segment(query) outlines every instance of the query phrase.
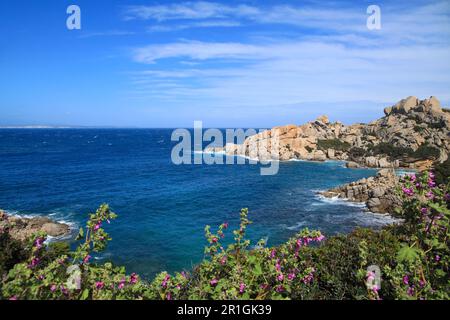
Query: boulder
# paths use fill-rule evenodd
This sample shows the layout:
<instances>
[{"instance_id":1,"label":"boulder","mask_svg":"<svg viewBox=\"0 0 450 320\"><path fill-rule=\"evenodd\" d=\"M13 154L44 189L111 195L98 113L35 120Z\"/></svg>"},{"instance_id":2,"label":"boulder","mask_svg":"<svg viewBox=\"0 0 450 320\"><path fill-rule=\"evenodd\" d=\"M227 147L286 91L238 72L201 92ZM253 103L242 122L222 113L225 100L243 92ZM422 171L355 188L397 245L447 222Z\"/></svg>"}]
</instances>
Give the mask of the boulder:
<instances>
[{"instance_id":1,"label":"boulder","mask_svg":"<svg viewBox=\"0 0 450 320\"><path fill-rule=\"evenodd\" d=\"M360 167L358 163L352 161L348 161L346 164L346 167L349 168L358 168Z\"/></svg>"}]
</instances>

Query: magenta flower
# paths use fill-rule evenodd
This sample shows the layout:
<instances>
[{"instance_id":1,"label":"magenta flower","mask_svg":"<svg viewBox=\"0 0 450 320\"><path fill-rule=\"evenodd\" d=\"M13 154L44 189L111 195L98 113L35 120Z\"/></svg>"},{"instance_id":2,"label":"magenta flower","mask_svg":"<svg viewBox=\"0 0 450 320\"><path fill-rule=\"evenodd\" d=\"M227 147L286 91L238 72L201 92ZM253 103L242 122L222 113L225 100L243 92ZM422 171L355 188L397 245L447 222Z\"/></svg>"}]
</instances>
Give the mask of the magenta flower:
<instances>
[{"instance_id":1,"label":"magenta flower","mask_svg":"<svg viewBox=\"0 0 450 320\"><path fill-rule=\"evenodd\" d=\"M122 278L119 282L118 287L118 289L123 289L125 285L126 280L124 279L126 278Z\"/></svg>"},{"instance_id":2,"label":"magenta flower","mask_svg":"<svg viewBox=\"0 0 450 320\"><path fill-rule=\"evenodd\" d=\"M427 214L428 210L427 208L421 208L420 211L423 215Z\"/></svg>"},{"instance_id":3,"label":"magenta flower","mask_svg":"<svg viewBox=\"0 0 450 320\"><path fill-rule=\"evenodd\" d=\"M409 177L411 182L415 182L416 180L416 175L414 174L413 174L409 175Z\"/></svg>"},{"instance_id":4,"label":"magenta flower","mask_svg":"<svg viewBox=\"0 0 450 320\"><path fill-rule=\"evenodd\" d=\"M432 199L434 198L434 195L432 191L429 191L426 195L427 198Z\"/></svg>"},{"instance_id":5,"label":"magenta flower","mask_svg":"<svg viewBox=\"0 0 450 320\"><path fill-rule=\"evenodd\" d=\"M95 285L96 289L101 290L103 287L104 289L104 282L100 281L97 281L96 283L95 281Z\"/></svg>"},{"instance_id":6,"label":"magenta flower","mask_svg":"<svg viewBox=\"0 0 450 320\"><path fill-rule=\"evenodd\" d=\"M277 277L278 282L279 281L283 281L284 280L284 276L281 272Z\"/></svg>"},{"instance_id":7,"label":"magenta flower","mask_svg":"<svg viewBox=\"0 0 450 320\"><path fill-rule=\"evenodd\" d=\"M51 293L52 292L55 292L57 287L56 286L55 284L52 284L50 288Z\"/></svg>"},{"instance_id":8,"label":"magenta flower","mask_svg":"<svg viewBox=\"0 0 450 320\"><path fill-rule=\"evenodd\" d=\"M438 262L440 261L440 256L438 255L435 256L435 261Z\"/></svg>"},{"instance_id":9,"label":"magenta flower","mask_svg":"<svg viewBox=\"0 0 450 320\"><path fill-rule=\"evenodd\" d=\"M407 290L407 294L410 296L413 296L414 294L414 288L413 287L409 287Z\"/></svg>"},{"instance_id":10,"label":"magenta flower","mask_svg":"<svg viewBox=\"0 0 450 320\"><path fill-rule=\"evenodd\" d=\"M404 194L408 196L412 196L414 193L414 191L410 188L402 187L402 190Z\"/></svg>"},{"instance_id":11,"label":"magenta flower","mask_svg":"<svg viewBox=\"0 0 450 320\"><path fill-rule=\"evenodd\" d=\"M428 185L431 189L432 188L436 187L436 183L432 180L431 179L428 181Z\"/></svg>"},{"instance_id":12,"label":"magenta flower","mask_svg":"<svg viewBox=\"0 0 450 320\"><path fill-rule=\"evenodd\" d=\"M217 285L218 281L215 277L214 280L213 278L210 282L210 285L214 286Z\"/></svg>"},{"instance_id":13,"label":"magenta flower","mask_svg":"<svg viewBox=\"0 0 450 320\"><path fill-rule=\"evenodd\" d=\"M324 240L325 238L325 236L321 235L317 237L314 239L318 242L320 242Z\"/></svg>"},{"instance_id":14,"label":"magenta flower","mask_svg":"<svg viewBox=\"0 0 450 320\"><path fill-rule=\"evenodd\" d=\"M274 249L273 249L270 254L270 258L272 259L275 258L276 254L276 250Z\"/></svg>"},{"instance_id":15,"label":"magenta flower","mask_svg":"<svg viewBox=\"0 0 450 320\"><path fill-rule=\"evenodd\" d=\"M211 241L214 243L215 243L219 240L218 239L217 237L213 237Z\"/></svg>"},{"instance_id":16,"label":"magenta flower","mask_svg":"<svg viewBox=\"0 0 450 320\"><path fill-rule=\"evenodd\" d=\"M86 255L83 260L83 263L88 263L91 258L91 256L90 255Z\"/></svg>"},{"instance_id":17,"label":"magenta flower","mask_svg":"<svg viewBox=\"0 0 450 320\"><path fill-rule=\"evenodd\" d=\"M275 266L275 267L277 271L280 271L281 269L281 267L279 259L278 258Z\"/></svg>"},{"instance_id":18,"label":"magenta flower","mask_svg":"<svg viewBox=\"0 0 450 320\"><path fill-rule=\"evenodd\" d=\"M96 230L100 229L101 225L101 221L97 223L94 227L94 231L98 231Z\"/></svg>"},{"instance_id":19,"label":"magenta flower","mask_svg":"<svg viewBox=\"0 0 450 320\"><path fill-rule=\"evenodd\" d=\"M276 292L281 292L285 291L285 288L281 285L280 285L276 287Z\"/></svg>"},{"instance_id":20,"label":"magenta flower","mask_svg":"<svg viewBox=\"0 0 450 320\"><path fill-rule=\"evenodd\" d=\"M130 276L130 283L132 284L136 284L138 281L138 277L136 273L132 273Z\"/></svg>"},{"instance_id":21,"label":"magenta flower","mask_svg":"<svg viewBox=\"0 0 450 320\"><path fill-rule=\"evenodd\" d=\"M40 259L38 257L34 257L34 259L33 257L29 266L29 267L33 268L37 266L39 263Z\"/></svg>"},{"instance_id":22,"label":"magenta flower","mask_svg":"<svg viewBox=\"0 0 450 320\"><path fill-rule=\"evenodd\" d=\"M67 288L65 288L62 284L60 287L61 291L64 295L68 295L68 291Z\"/></svg>"},{"instance_id":23,"label":"magenta flower","mask_svg":"<svg viewBox=\"0 0 450 320\"><path fill-rule=\"evenodd\" d=\"M408 275L405 275L403 278L403 283L406 285L410 284L409 283L409 279Z\"/></svg>"},{"instance_id":24,"label":"magenta flower","mask_svg":"<svg viewBox=\"0 0 450 320\"><path fill-rule=\"evenodd\" d=\"M40 249L42 247L44 240L44 239L40 237L36 239L34 245L37 249Z\"/></svg>"},{"instance_id":25,"label":"magenta flower","mask_svg":"<svg viewBox=\"0 0 450 320\"><path fill-rule=\"evenodd\" d=\"M289 273L288 276L288 280L291 281L295 278L295 273L291 272L293 273Z\"/></svg>"},{"instance_id":26,"label":"magenta flower","mask_svg":"<svg viewBox=\"0 0 450 320\"><path fill-rule=\"evenodd\" d=\"M162 287L165 288L167 287L167 284L170 278L170 275L166 275L161 284Z\"/></svg>"},{"instance_id":27,"label":"magenta flower","mask_svg":"<svg viewBox=\"0 0 450 320\"><path fill-rule=\"evenodd\" d=\"M429 172L429 178L433 180L435 179L435 176L433 172Z\"/></svg>"},{"instance_id":28,"label":"magenta flower","mask_svg":"<svg viewBox=\"0 0 450 320\"><path fill-rule=\"evenodd\" d=\"M225 265L227 261L227 257L225 256L223 256L220 261L221 265Z\"/></svg>"},{"instance_id":29,"label":"magenta flower","mask_svg":"<svg viewBox=\"0 0 450 320\"><path fill-rule=\"evenodd\" d=\"M242 293L240 294L244 293L246 286L244 283L241 283L239 287L239 293Z\"/></svg>"},{"instance_id":30,"label":"magenta flower","mask_svg":"<svg viewBox=\"0 0 450 320\"><path fill-rule=\"evenodd\" d=\"M168 292L166 296L167 301L168 300L172 300L172 297L171 292Z\"/></svg>"},{"instance_id":31,"label":"magenta flower","mask_svg":"<svg viewBox=\"0 0 450 320\"><path fill-rule=\"evenodd\" d=\"M366 276L366 280L367 282L371 282L375 279L375 275L374 272L370 271L368 271Z\"/></svg>"},{"instance_id":32,"label":"magenta flower","mask_svg":"<svg viewBox=\"0 0 450 320\"><path fill-rule=\"evenodd\" d=\"M14 301L17 300L18 300L16 295L14 295L10 297L9 300L13 301L14 299Z\"/></svg>"},{"instance_id":33,"label":"magenta flower","mask_svg":"<svg viewBox=\"0 0 450 320\"><path fill-rule=\"evenodd\" d=\"M223 228L226 229L227 229L229 225L228 222L224 222L223 224Z\"/></svg>"}]
</instances>

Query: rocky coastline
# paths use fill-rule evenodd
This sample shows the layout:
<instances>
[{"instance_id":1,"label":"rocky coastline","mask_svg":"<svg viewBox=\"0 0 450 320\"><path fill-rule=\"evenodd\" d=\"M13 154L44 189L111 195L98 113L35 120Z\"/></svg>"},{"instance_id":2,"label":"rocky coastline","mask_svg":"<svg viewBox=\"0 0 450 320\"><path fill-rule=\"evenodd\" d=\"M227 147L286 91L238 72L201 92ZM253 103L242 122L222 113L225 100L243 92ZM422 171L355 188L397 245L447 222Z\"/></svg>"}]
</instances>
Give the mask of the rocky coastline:
<instances>
[{"instance_id":1,"label":"rocky coastline","mask_svg":"<svg viewBox=\"0 0 450 320\"><path fill-rule=\"evenodd\" d=\"M431 167L434 162L443 163L450 153L450 110L442 108L438 99L434 97L422 100L412 96L400 101L395 105L384 109L385 116L375 121L365 124L360 123L351 125L345 125L338 121L332 123L327 116L321 116L315 120L302 125L289 125L278 127L247 137L242 144L235 144L229 143L225 146L212 147L206 148L204 152L212 152L243 156L253 159L267 160L274 159L285 161L294 159L315 161L338 160L346 161L348 167L355 168L359 167L382 168L405 168L423 170Z\"/></svg>"},{"instance_id":2,"label":"rocky coastline","mask_svg":"<svg viewBox=\"0 0 450 320\"><path fill-rule=\"evenodd\" d=\"M350 201L365 203L370 212L381 213L393 213L400 202L396 192L399 181L394 169L405 168L419 171L430 169L433 165L446 161L450 153L450 110L442 108L438 99L434 96L423 100L410 96L389 107L384 109L384 117L367 124L360 123L346 126L339 121L332 123L327 116L321 116L315 120L302 125L289 125L273 128L249 137L241 144L228 144L224 147L208 147L205 152L217 152L262 160L276 159L282 161L295 159L313 161L339 160L345 161L347 168L382 168L375 177L360 180L320 193L326 197L336 197Z\"/></svg>"},{"instance_id":3,"label":"rocky coastline","mask_svg":"<svg viewBox=\"0 0 450 320\"><path fill-rule=\"evenodd\" d=\"M44 217L36 217L28 218L9 215L2 210L0 210L0 230L8 230L11 237L17 240L24 241L37 232L45 232L48 236L55 237L62 237L70 235L71 229L69 225L51 220L50 218Z\"/></svg>"},{"instance_id":4,"label":"rocky coastline","mask_svg":"<svg viewBox=\"0 0 450 320\"><path fill-rule=\"evenodd\" d=\"M396 175L394 170L390 169L381 169L375 177L364 178L357 181L342 185L320 193L323 197L332 198L336 197L352 202L364 203L369 211L376 213L380 213L393 214L397 208L401 206L401 200L397 193L400 178Z\"/></svg>"}]
</instances>

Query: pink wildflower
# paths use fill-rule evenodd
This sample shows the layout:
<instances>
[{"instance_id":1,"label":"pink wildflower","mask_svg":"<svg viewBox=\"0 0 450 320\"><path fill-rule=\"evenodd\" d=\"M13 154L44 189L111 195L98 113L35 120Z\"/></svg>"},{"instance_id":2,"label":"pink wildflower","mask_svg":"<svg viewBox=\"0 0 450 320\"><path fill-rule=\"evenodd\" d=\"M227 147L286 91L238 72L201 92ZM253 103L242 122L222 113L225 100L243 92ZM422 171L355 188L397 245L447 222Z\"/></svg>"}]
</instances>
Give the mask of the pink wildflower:
<instances>
[{"instance_id":1,"label":"pink wildflower","mask_svg":"<svg viewBox=\"0 0 450 320\"><path fill-rule=\"evenodd\" d=\"M241 283L239 287L239 293L242 293L240 294L244 293L246 286L244 283Z\"/></svg>"},{"instance_id":2,"label":"pink wildflower","mask_svg":"<svg viewBox=\"0 0 450 320\"><path fill-rule=\"evenodd\" d=\"M170 278L170 275L166 275L161 284L162 287L165 288L167 287L167 284Z\"/></svg>"},{"instance_id":3,"label":"pink wildflower","mask_svg":"<svg viewBox=\"0 0 450 320\"><path fill-rule=\"evenodd\" d=\"M411 188L402 187L402 191L403 191L405 195L410 196L411 196L415 193L414 192Z\"/></svg>"},{"instance_id":4,"label":"pink wildflower","mask_svg":"<svg viewBox=\"0 0 450 320\"><path fill-rule=\"evenodd\" d=\"M132 273L130 276L130 283L132 284L136 284L138 281L138 277L136 273Z\"/></svg>"},{"instance_id":5,"label":"pink wildflower","mask_svg":"<svg viewBox=\"0 0 450 320\"><path fill-rule=\"evenodd\" d=\"M214 286L217 285L218 281L215 277L214 280L213 278L210 282L210 285Z\"/></svg>"},{"instance_id":6,"label":"pink wildflower","mask_svg":"<svg viewBox=\"0 0 450 320\"><path fill-rule=\"evenodd\" d=\"M95 282L95 285L96 289L100 290L101 289L104 287L104 282L100 281L96 281L98 282Z\"/></svg>"}]
</instances>

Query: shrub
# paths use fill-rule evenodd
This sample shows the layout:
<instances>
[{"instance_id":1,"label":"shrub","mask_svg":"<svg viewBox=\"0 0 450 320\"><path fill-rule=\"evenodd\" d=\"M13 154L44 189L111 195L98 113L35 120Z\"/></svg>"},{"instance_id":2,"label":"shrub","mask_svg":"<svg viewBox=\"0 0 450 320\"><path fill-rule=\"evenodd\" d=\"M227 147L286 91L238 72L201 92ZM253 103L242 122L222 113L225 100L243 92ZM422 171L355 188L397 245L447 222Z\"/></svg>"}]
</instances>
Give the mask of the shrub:
<instances>
[{"instance_id":1,"label":"shrub","mask_svg":"<svg viewBox=\"0 0 450 320\"><path fill-rule=\"evenodd\" d=\"M24 261L28 258L29 253L21 242L12 238L9 233L9 230L5 229L0 230L0 278L12 268L16 264Z\"/></svg>"},{"instance_id":2,"label":"shrub","mask_svg":"<svg viewBox=\"0 0 450 320\"><path fill-rule=\"evenodd\" d=\"M382 142L370 148L373 155L380 155L380 154L388 156L395 159L402 157L410 156L413 152L414 151L410 148L402 147L397 147L392 144Z\"/></svg>"},{"instance_id":3,"label":"shrub","mask_svg":"<svg viewBox=\"0 0 450 320\"><path fill-rule=\"evenodd\" d=\"M436 183L441 184L446 184L450 183L450 158L447 159L447 160L440 164L435 165L435 167Z\"/></svg>"},{"instance_id":4,"label":"shrub","mask_svg":"<svg viewBox=\"0 0 450 320\"><path fill-rule=\"evenodd\" d=\"M338 139L330 139L326 140L318 140L317 145L320 150L324 150L333 149L339 151L347 151L352 146L347 142L345 142Z\"/></svg>"},{"instance_id":5,"label":"shrub","mask_svg":"<svg viewBox=\"0 0 450 320\"><path fill-rule=\"evenodd\" d=\"M362 148L358 147L352 147L348 152L349 156L354 159L357 158L359 158L365 155L366 154L366 150Z\"/></svg>"},{"instance_id":6,"label":"shrub","mask_svg":"<svg viewBox=\"0 0 450 320\"><path fill-rule=\"evenodd\" d=\"M421 160L428 159L435 159L439 157L440 153L439 149L436 148L432 146L426 145L428 144L422 144L416 151L411 154L411 156L417 159L423 159Z\"/></svg>"}]
</instances>

